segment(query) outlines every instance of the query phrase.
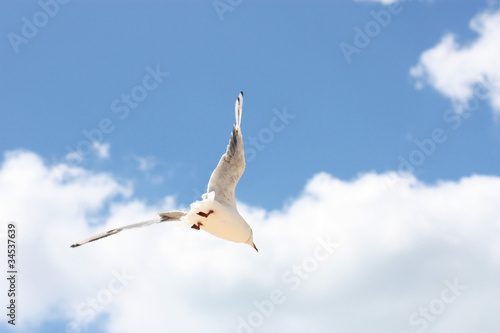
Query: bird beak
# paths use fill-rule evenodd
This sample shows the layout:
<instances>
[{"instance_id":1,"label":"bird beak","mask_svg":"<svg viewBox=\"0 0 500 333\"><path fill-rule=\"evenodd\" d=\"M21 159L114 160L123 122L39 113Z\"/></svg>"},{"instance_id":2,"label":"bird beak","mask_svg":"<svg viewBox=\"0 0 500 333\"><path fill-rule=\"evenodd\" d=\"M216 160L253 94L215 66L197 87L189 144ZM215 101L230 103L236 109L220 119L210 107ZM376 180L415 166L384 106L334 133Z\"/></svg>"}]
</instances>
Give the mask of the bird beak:
<instances>
[{"instance_id":1,"label":"bird beak","mask_svg":"<svg viewBox=\"0 0 500 333\"><path fill-rule=\"evenodd\" d=\"M253 242L252 244L254 249L258 252L259 252L257 248Z\"/></svg>"}]
</instances>

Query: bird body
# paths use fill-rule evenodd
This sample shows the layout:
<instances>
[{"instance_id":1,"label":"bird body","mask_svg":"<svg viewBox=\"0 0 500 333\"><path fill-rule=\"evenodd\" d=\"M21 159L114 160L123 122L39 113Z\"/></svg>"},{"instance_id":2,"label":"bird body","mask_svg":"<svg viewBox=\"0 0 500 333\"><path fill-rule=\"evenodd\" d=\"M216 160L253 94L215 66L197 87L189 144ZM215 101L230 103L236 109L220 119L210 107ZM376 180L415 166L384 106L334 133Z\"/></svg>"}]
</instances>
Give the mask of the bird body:
<instances>
[{"instance_id":1,"label":"bird body","mask_svg":"<svg viewBox=\"0 0 500 333\"><path fill-rule=\"evenodd\" d=\"M213 172L208 183L207 193L202 196L202 200L193 202L189 211L175 211L159 213L160 219L147 221L114 229L98 234L74 244L70 247L76 247L117 233L123 230L147 226L158 223L173 221L181 221L181 225L191 226L192 229L203 230L217 237L234 242L248 244L258 251L253 241L253 233L250 227L239 213L236 206L235 188L245 169L245 161L242 135L241 130L241 120L243 100L243 92L241 92L235 104L235 115L236 119L226 152L221 158L217 166Z\"/></svg>"},{"instance_id":2,"label":"bird body","mask_svg":"<svg viewBox=\"0 0 500 333\"><path fill-rule=\"evenodd\" d=\"M204 195L204 199L191 204L189 212L180 219L184 225L197 225L201 229L213 235L223 239L239 243L246 243L253 246L253 236L251 228L236 210L215 200L214 201L215 193L211 192ZM199 212L212 212L205 217Z\"/></svg>"}]
</instances>

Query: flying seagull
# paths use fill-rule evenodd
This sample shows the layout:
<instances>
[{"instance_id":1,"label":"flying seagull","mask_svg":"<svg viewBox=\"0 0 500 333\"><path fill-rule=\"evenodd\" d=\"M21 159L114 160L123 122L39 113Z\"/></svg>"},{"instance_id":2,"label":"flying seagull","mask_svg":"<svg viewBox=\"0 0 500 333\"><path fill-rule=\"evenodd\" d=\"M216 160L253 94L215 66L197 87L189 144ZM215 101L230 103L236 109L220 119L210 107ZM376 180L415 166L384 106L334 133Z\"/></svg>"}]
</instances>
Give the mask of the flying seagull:
<instances>
[{"instance_id":1,"label":"flying seagull","mask_svg":"<svg viewBox=\"0 0 500 333\"><path fill-rule=\"evenodd\" d=\"M253 233L251 228L241 216L237 210L235 196L235 188L245 169L245 161L242 135L241 130L241 120L243 101L243 91L238 96L235 105L235 116L236 120L227 149L210 177L206 194L202 194L202 200L191 203L189 211L184 210L159 213L160 218L113 229L93 236L71 245L71 247L76 247L120 232L127 229L139 228L163 222L181 221L181 225L187 225L196 230L203 230L217 237L234 242L248 244L258 251L253 241Z\"/></svg>"}]
</instances>

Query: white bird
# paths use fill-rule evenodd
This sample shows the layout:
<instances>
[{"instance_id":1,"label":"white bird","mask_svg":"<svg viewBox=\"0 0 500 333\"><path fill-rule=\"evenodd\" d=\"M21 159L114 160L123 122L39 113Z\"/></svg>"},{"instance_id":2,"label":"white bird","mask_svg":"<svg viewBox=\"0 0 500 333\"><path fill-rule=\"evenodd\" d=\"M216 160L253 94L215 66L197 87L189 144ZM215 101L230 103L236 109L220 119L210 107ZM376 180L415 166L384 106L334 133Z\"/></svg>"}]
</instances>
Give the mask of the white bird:
<instances>
[{"instance_id":1,"label":"white bird","mask_svg":"<svg viewBox=\"0 0 500 333\"><path fill-rule=\"evenodd\" d=\"M202 229L220 238L235 242L248 244L258 251L253 241L253 231L237 210L235 196L235 188L245 169L245 161L242 135L241 130L241 120L243 101L243 93L241 91L235 105L235 116L236 120L226 152L221 158L208 183L207 193L202 195L203 200L192 203L189 211L175 211L159 213L160 219L146 221L110 230L93 236L71 245L71 247L76 247L117 233L123 230L143 227L163 222L176 221L181 221L181 225L187 225L196 230Z\"/></svg>"}]
</instances>

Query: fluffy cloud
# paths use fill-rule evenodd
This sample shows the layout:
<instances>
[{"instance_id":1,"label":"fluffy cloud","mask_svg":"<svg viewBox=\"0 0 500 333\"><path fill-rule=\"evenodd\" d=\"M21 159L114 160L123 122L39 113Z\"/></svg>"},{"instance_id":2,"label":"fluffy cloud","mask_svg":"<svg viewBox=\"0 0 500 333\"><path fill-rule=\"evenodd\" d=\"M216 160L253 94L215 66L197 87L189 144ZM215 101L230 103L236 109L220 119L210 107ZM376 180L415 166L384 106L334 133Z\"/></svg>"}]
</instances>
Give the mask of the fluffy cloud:
<instances>
[{"instance_id":1,"label":"fluffy cloud","mask_svg":"<svg viewBox=\"0 0 500 333\"><path fill-rule=\"evenodd\" d=\"M171 196L153 206L135 198L130 187L117 181L110 175L74 168L61 181L54 167L46 165L39 156L30 152L18 151L6 154L0 170L0 221L16 221L19 229L19 331L35 331L44 323L51 322L61 332L85 331L89 326L108 332L154 332L177 331L202 332L274 332L278 331L315 332L413 332L431 328L435 332L497 332L500 328L497 316L500 309L498 278L499 274L500 178L476 175L457 181L426 185L413 178L404 178L394 187L387 186L387 175L365 174L352 181L343 181L324 173L317 174L307 182L303 191L281 209L268 211L239 202L241 213L252 226L259 254L247 245L226 242L201 231L175 228L175 224L164 224L122 233L75 249L69 248L70 244L97 231L152 218L155 212L180 208Z\"/></svg>"},{"instance_id":2,"label":"fluffy cloud","mask_svg":"<svg viewBox=\"0 0 500 333\"><path fill-rule=\"evenodd\" d=\"M494 12L484 12L475 16L470 22L470 29L477 33L477 38L462 45L457 41L457 37L452 34L446 34L437 45L423 52L417 65L410 69L410 75L417 80L416 87L421 88L426 83L454 102L463 104L472 98L478 85L489 82L490 88L488 99L496 114L500 114L500 49L497 44L500 39L500 11Z\"/></svg>"},{"instance_id":3,"label":"fluffy cloud","mask_svg":"<svg viewBox=\"0 0 500 333\"><path fill-rule=\"evenodd\" d=\"M90 147L88 152L76 151L74 150L66 154L65 158L66 162L71 162L78 164L82 162L86 156L90 154L93 151L99 159L108 159L110 156L109 152L110 148L110 143L103 143L94 141ZM81 142L86 142L85 140Z\"/></svg>"}]
</instances>

